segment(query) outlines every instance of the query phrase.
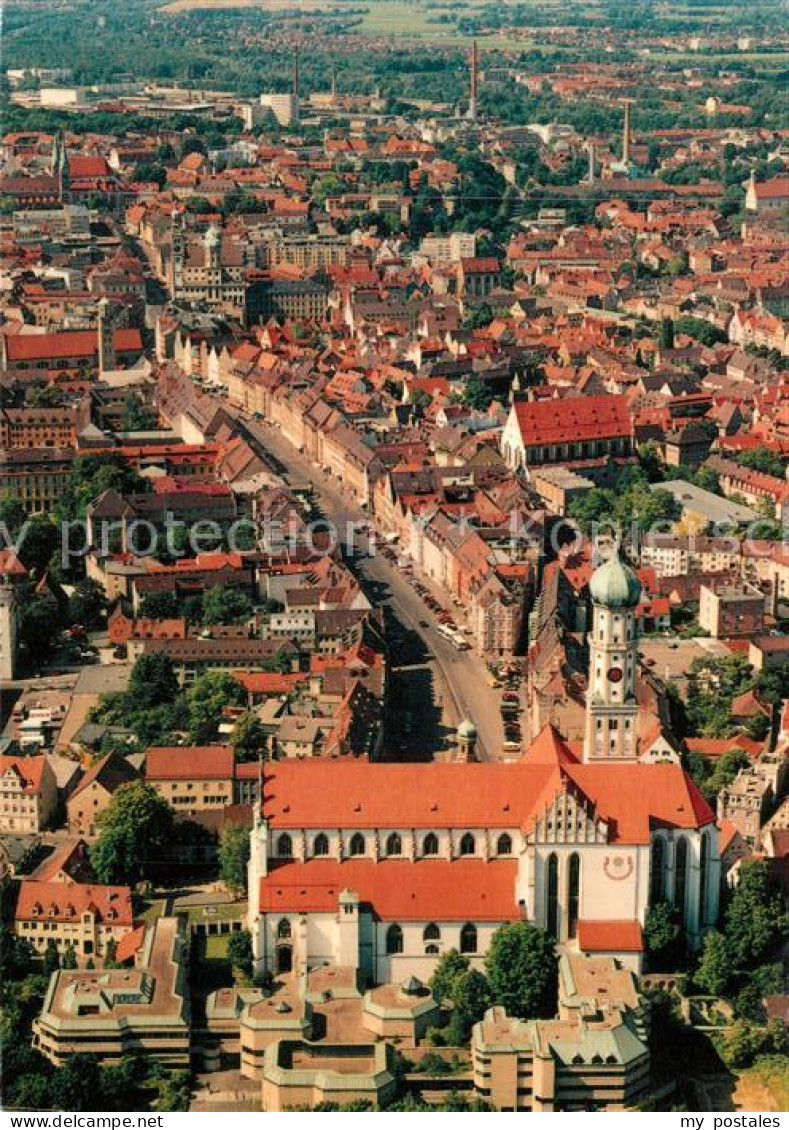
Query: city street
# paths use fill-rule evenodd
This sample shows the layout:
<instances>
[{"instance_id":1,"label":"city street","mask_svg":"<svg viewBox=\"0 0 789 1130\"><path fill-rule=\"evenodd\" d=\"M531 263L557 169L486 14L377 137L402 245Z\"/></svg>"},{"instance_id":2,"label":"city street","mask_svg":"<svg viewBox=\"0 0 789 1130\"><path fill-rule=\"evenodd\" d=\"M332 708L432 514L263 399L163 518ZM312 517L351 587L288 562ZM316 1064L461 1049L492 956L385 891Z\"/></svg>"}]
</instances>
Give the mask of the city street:
<instances>
[{"instance_id":1,"label":"city street","mask_svg":"<svg viewBox=\"0 0 789 1130\"><path fill-rule=\"evenodd\" d=\"M406 633L421 638L425 651L424 661L398 665L398 649L392 649L396 682L402 689L406 710L414 716L405 760L428 759L452 743L455 729L462 718L469 718L475 725L479 735L477 751L479 759L494 760L500 757L504 736L500 710L500 692L489 685L486 663L472 651L460 652L437 631L438 622L395 564L391 563L380 553L352 557L351 562L373 604L390 609L391 614ZM322 512L344 535L350 524L368 523L369 518L355 502L342 493L338 483L313 466L276 428L263 422L241 417L249 435L281 465L290 483L311 483Z\"/></svg>"}]
</instances>

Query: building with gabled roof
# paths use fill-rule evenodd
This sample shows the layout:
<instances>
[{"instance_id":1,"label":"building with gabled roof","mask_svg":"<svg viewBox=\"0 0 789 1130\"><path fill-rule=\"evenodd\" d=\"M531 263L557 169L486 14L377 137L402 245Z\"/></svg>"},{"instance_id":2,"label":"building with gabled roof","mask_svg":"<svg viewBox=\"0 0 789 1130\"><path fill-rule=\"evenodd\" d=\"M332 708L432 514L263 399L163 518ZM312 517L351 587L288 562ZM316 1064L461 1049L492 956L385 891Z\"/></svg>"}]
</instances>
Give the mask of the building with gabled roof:
<instances>
[{"instance_id":1,"label":"building with gabled roof","mask_svg":"<svg viewBox=\"0 0 789 1130\"><path fill-rule=\"evenodd\" d=\"M67 800L66 804L69 832L74 835L92 838L98 834L98 817L108 806L118 788L138 779L138 774L129 761L116 752L111 752L101 759L88 770Z\"/></svg>"},{"instance_id":2,"label":"building with gabled roof","mask_svg":"<svg viewBox=\"0 0 789 1130\"><path fill-rule=\"evenodd\" d=\"M45 951L49 941L53 940L62 954L68 946L73 947L78 958L88 958L104 955L108 941L119 942L133 927L131 891L128 887L81 883L68 879L64 882L57 878L49 881L23 880L20 884L14 919L14 931L17 937L25 939L41 954Z\"/></svg>"},{"instance_id":3,"label":"building with gabled roof","mask_svg":"<svg viewBox=\"0 0 789 1130\"><path fill-rule=\"evenodd\" d=\"M36 834L45 828L54 814L57 802L57 781L52 769L44 755L19 757L4 755L0 757L0 832L22 835Z\"/></svg>"},{"instance_id":4,"label":"building with gabled roof","mask_svg":"<svg viewBox=\"0 0 789 1130\"><path fill-rule=\"evenodd\" d=\"M549 464L567 465L579 460L607 456L627 457L633 452L633 428L628 397L621 395L596 395L592 396L568 396L560 399L515 401L502 434L501 450L508 466L514 470Z\"/></svg>"}]
</instances>

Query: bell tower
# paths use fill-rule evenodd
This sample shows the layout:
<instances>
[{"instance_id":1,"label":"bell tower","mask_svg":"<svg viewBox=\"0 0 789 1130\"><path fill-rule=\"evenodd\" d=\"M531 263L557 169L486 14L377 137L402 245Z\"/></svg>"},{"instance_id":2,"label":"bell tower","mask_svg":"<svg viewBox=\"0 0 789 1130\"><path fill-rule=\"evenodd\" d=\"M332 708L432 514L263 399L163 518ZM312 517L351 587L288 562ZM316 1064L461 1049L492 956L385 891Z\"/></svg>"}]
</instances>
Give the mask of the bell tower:
<instances>
[{"instance_id":1,"label":"bell tower","mask_svg":"<svg viewBox=\"0 0 789 1130\"><path fill-rule=\"evenodd\" d=\"M637 726L639 709L636 697L637 638L636 608L640 598L641 586L634 571L620 559L617 551L593 573L589 586L593 604L593 623L589 641L590 655L589 677L587 694L584 762L617 762L638 760Z\"/></svg>"}]
</instances>

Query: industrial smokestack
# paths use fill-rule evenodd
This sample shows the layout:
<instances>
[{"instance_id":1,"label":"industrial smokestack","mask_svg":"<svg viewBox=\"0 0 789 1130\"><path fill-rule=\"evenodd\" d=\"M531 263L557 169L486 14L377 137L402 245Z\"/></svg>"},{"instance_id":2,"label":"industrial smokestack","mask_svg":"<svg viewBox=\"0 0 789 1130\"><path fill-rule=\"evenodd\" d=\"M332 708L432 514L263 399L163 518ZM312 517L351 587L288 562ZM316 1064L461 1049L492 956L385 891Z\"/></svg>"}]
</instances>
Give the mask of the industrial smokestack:
<instances>
[{"instance_id":1,"label":"industrial smokestack","mask_svg":"<svg viewBox=\"0 0 789 1130\"><path fill-rule=\"evenodd\" d=\"M472 44L471 61L470 90L470 94L468 116L471 121L476 122L478 109L477 105L478 83L478 47L477 42L475 39Z\"/></svg>"}]
</instances>

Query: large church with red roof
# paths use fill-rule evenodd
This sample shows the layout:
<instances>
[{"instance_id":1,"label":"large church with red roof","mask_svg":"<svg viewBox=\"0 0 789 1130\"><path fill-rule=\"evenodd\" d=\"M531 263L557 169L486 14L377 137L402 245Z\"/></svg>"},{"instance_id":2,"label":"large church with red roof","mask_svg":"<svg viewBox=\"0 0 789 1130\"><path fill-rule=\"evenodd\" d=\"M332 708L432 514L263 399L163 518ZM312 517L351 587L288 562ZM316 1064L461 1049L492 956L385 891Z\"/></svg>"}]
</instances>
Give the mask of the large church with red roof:
<instances>
[{"instance_id":1,"label":"large church with red roof","mask_svg":"<svg viewBox=\"0 0 789 1130\"><path fill-rule=\"evenodd\" d=\"M427 981L441 953L453 947L480 964L496 930L505 923L526 919L551 933L562 950L616 956L628 969L642 971L643 927L650 904L667 899L679 909L690 944L696 947L717 918L720 864L715 814L674 757L661 760L639 746L636 697L637 639L635 612L641 589L633 571L616 554L596 570L589 584L594 608L584 749L576 753L550 724L543 729L517 762L393 763L315 760L267 762L251 844L249 920L257 969L283 973L328 964L355 967L368 982L401 981L412 975Z\"/></svg>"}]
</instances>

